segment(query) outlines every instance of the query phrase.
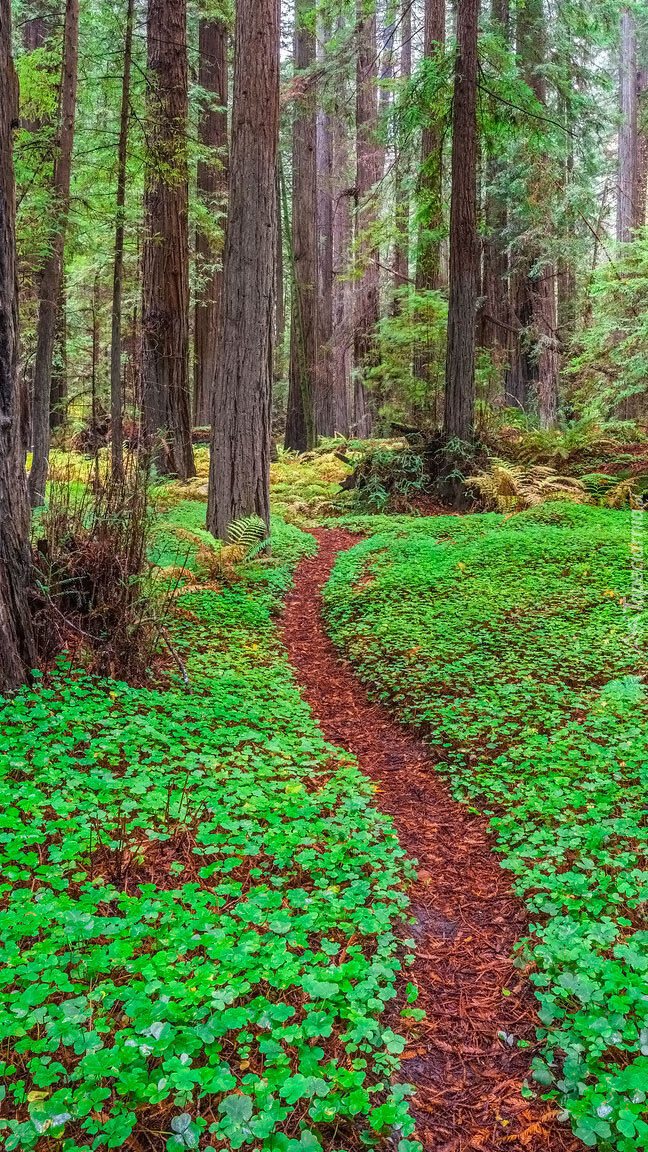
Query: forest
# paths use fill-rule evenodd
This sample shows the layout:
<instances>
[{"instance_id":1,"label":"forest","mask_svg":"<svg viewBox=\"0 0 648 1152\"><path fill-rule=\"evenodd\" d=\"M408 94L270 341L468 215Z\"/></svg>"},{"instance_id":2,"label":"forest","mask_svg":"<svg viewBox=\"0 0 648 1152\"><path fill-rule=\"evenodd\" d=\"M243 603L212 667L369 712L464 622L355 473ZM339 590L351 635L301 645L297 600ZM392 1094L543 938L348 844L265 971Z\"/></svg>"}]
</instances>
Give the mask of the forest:
<instances>
[{"instance_id":1,"label":"forest","mask_svg":"<svg viewBox=\"0 0 648 1152\"><path fill-rule=\"evenodd\" d=\"M648 502L648 3L634 0L0 0L0 1152L233 1152L631 1152L648 1148L648 665L644 540Z\"/></svg>"}]
</instances>

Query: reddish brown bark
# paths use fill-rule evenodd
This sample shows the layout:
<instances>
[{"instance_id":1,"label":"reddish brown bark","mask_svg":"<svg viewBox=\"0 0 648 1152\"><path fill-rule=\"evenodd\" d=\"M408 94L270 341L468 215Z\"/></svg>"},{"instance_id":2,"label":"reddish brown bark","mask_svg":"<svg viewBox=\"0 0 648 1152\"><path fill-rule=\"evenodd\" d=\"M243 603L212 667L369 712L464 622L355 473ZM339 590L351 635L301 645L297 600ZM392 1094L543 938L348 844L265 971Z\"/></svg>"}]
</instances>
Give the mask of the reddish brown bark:
<instances>
[{"instance_id":1,"label":"reddish brown bark","mask_svg":"<svg viewBox=\"0 0 648 1152\"><path fill-rule=\"evenodd\" d=\"M189 327L187 132L188 79L186 33L186 0L149 0L147 30L148 88L147 92L148 158L145 193L146 230L143 260L142 335L142 410L144 435L149 448L155 447L159 471L174 473L184 480L194 474L188 369Z\"/></svg>"},{"instance_id":2,"label":"reddish brown bark","mask_svg":"<svg viewBox=\"0 0 648 1152\"><path fill-rule=\"evenodd\" d=\"M53 358L58 315L62 289L63 259L70 195L71 166L74 137L78 67L79 0L66 0L63 40L63 52L59 99L59 135L53 175L54 226L50 252L43 267L41 278L32 406L32 433L33 457L29 480L30 501L34 508L44 502L48 468L50 437L50 414Z\"/></svg>"},{"instance_id":3,"label":"reddish brown bark","mask_svg":"<svg viewBox=\"0 0 648 1152\"><path fill-rule=\"evenodd\" d=\"M117 185L111 333L110 368L111 448L112 469L115 477L122 478L124 474L123 453L123 395L121 365L122 343L121 329L122 323L122 290L123 284L126 172L129 115L130 111L130 86L132 51L134 0L127 0L121 103Z\"/></svg>"},{"instance_id":4,"label":"reddish brown bark","mask_svg":"<svg viewBox=\"0 0 648 1152\"><path fill-rule=\"evenodd\" d=\"M337 429L336 410L336 382L333 376L333 186L331 118L327 110L319 109L317 123L317 189L318 243L318 348L316 371L315 411L315 422L318 435L332 436Z\"/></svg>"},{"instance_id":5,"label":"reddish brown bark","mask_svg":"<svg viewBox=\"0 0 648 1152\"><path fill-rule=\"evenodd\" d=\"M443 174L443 133L441 124L434 119L425 125L422 135L421 164L418 194L420 207L421 229L416 275L416 286L419 291L433 289L439 287L440 273L441 231L443 224L442 178ZM437 56L445 44L445 0L425 0L424 35L424 56L429 59Z\"/></svg>"},{"instance_id":6,"label":"reddish brown bark","mask_svg":"<svg viewBox=\"0 0 648 1152\"><path fill-rule=\"evenodd\" d=\"M232 118L229 209L224 262L222 319L220 328L213 402L212 443L207 527L218 537L225 538L230 524L241 516L255 513L269 523L269 480L277 221L276 177L279 123L279 0L238 0L236 11L234 93Z\"/></svg>"},{"instance_id":7,"label":"reddish brown bark","mask_svg":"<svg viewBox=\"0 0 648 1152\"><path fill-rule=\"evenodd\" d=\"M457 44L455 68L453 114L448 329L446 367L444 433L448 440L472 441L474 432L475 378L475 325L479 269L479 252L477 232L477 161L478 153L477 108L477 53L479 0L458 0L457 23Z\"/></svg>"},{"instance_id":8,"label":"reddish brown bark","mask_svg":"<svg viewBox=\"0 0 648 1152\"><path fill-rule=\"evenodd\" d=\"M515 271L518 278L527 277L527 286L519 285L517 321L521 324L521 312L526 310L526 301L530 299L530 324L521 327L511 354L511 376L523 383L527 395L534 384L540 425L543 429L553 427L557 419L559 363L556 304L556 267L545 258L539 241L525 244L523 254L517 259ZM543 71L546 57L546 26L543 0L529 0L518 12L517 27L517 46L524 78L541 104L546 102L546 83ZM543 183L542 161L536 159L530 176L529 199L531 204L537 203L542 195L537 190ZM535 226L539 234L539 220Z\"/></svg>"},{"instance_id":9,"label":"reddish brown bark","mask_svg":"<svg viewBox=\"0 0 648 1152\"><path fill-rule=\"evenodd\" d=\"M22 684L35 662L35 650L28 599L31 571L29 540L29 510L22 444L18 367L19 352L17 271L15 241L15 197L13 163L13 132L18 116L18 87L11 54L11 15L10 0L0 0L0 692L5 693Z\"/></svg>"},{"instance_id":10,"label":"reddish brown bark","mask_svg":"<svg viewBox=\"0 0 648 1152\"><path fill-rule=\"evenodd\" d=\"M393 261L394 275L394 288L401 288L409 283L409 249L410 205L407 184L407 157L397 150L395 165L395 206L396 242ZM411 78L412 70L412 0L402 0L401 22L400 73L401 81L406 82ZM394 308L398 310L398 301Z\"/></svg>"},{"instance_id":11,"label":"reddish brown bark","mask_svg":"<svg viewBox=\"0 0 648 1152\"><path fill-rule=\"evenodd\" d=\"M372 362L375 354L374 333L379 317L379 255L373 231L377 216L375 188L382 175L382 152L377 138L378 118L376 17L374 5L364 0L357 0L356 116L356 250L357 272L355 302L353 427L359 437L368 437L373 423L371 411L363 381L363 372Z\"/></svg>"},{"instance_id":12,"label":"reddish brown bark","mask_svg":"<svg viewBox=\"0 0 648 1152\"><path fill-rule=\"evenodd\" d=\"M510 315L508 297L508 283L509 263L506 237L507 211L506 201L500 189L496 186L502 175L502 163L497 151L498 143L486 155L484 167L486 190L484 209L485 235L483 245L482 272L482 302L480 332L480 342L482 346L491 349L505 349L509 342ZM491 23L508 45L510 30L510 0L491 0Z\"/></svg>"},{"instance_id":13,"label":"reddish brown bark","mask_svg":"<svg viewBox=\"0 0 648 1152\"><path fill-rule=\"evenodd\" d=\"M315 415L318 341L318 229L317 164L317 107L315 86L306 82L296 102L293 121L292 198L292 293L289 386L285 442L287 448L303 451L314 446L317 435ZM297 0L295 8L294 63L297 76L303 75L314 65L316 57L316 39L311 17L312 0Z\"/></svg>"},{"instance_id":14,"label":"reddish brown bark","mask_svg":"<svg viewBox=\"0 0 648 1152\"><path fill-rule=\"evenodd\" d=\"M228 91L227 60L228 30L222 21L201 19L199 26L199 83L215 100L218 106L208 108L200 119L199 142L213 150L215 158L199 161L197 171L197 188L200 201L216 217L225 213L227 198L227 113ZM200 427L209 424L211 417L211 398L215 369L215 354L222 287L222 245L216 248L202 229L198 228L196 235L196 267L201 285L195 308L194 339L194 423Z\"/></svg>"}]
</instances>

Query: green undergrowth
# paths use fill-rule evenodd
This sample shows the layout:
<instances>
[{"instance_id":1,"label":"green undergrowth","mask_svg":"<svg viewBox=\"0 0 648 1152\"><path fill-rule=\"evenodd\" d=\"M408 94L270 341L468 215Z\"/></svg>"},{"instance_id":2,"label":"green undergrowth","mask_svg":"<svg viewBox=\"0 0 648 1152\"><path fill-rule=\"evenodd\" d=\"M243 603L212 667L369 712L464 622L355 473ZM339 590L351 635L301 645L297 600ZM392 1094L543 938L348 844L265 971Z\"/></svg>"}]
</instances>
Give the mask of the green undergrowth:
<instances>
[{"instance_id":1,"label":"green undergrowth","mask_svg":"<svg viewBox=\"0 0 648 1152\"><path fill-rule=\"evenodd\" d=\"M532 921L528 938L521 943L516 963L528 969L538 998L544 1056L534 1059L527 1091L557 1096L578 1137L587 1145L628 1152L648 1146L648 704L644 682L646 662L642 614L624 610L623 597L630 592L630 513L552 503L513 517L488 516L446 517L389 525L339 558L325 594L330 631L373 691L435 744L456 796L489 816L503 865L514 874L516 891L527 901Z\"/></svg>"},{"instance_id":2,"label":"green undergrowth","mask_svg":"<svg viewBox=\"0 0 648 1152\"><path fill-rule=\"evenodd\" d=\"M293 681L272 620L278 596L289 586L293 561L314 548L312 538L278 523L273 524L274 565L250 564L231 587L187 588L177 598L168 631L191 685L170 671L157 689L135 689L117 681L91 679L64 666L0 706L0 867L0 1030L2 1038L0 1148L69 1152L125 1145L140 1132L157 1149L270 1149L274 1152L392 1146L411 1152L408 1086L398 1083L399 1054L405 1046L396 1023L416 1020L415 989L399 979L409 953L405 885L410 870L389 820L372 806L373 789L351 758L325 743ZM197 509L178 506L172 513L194 529Z\"/></svg>"}]
</instances>

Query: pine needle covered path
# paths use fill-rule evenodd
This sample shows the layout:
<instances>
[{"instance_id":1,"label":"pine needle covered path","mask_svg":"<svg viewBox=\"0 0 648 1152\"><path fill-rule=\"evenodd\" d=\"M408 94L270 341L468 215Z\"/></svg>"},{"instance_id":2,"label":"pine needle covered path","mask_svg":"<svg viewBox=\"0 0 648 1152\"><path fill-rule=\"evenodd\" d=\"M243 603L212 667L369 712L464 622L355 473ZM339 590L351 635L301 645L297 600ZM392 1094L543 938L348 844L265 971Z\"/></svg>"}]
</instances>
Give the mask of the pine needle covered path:
<instances>
[{"instance_id":1,"label":"pine needle covered path","mask_svg":"<svg viewBox=\"0 0 648 1152\"><path fill-rule=\"evenodd\" d=\"M283 621L283 638L301 684L303 696L312 707L327 738L356 755L362 770L376 782L378 805L394 819L402 845L418 862L418 880L411 894L417 957L412 972L426 1016L406 1048L402 1068L405 1077L418 1088L414 1106L422 1146L435 1152L502 1149L565 1152L583 1147L565 1126L556 1122L556 1107L539 1099L523 1099L521 1092L535 1047L535 999L529 981L510 962L515 941L526 932L525 908L512 894L507 874L499 866L485 821L453 801L434 769L433 749L406 732L381 705L372 703L351 670L339 658L325 631L321 616L321 590L329 577L336 555L359 540L347 531L318 529L314 534L320 545L317 555L300 563Z\"/></svg>"}]
</instances>

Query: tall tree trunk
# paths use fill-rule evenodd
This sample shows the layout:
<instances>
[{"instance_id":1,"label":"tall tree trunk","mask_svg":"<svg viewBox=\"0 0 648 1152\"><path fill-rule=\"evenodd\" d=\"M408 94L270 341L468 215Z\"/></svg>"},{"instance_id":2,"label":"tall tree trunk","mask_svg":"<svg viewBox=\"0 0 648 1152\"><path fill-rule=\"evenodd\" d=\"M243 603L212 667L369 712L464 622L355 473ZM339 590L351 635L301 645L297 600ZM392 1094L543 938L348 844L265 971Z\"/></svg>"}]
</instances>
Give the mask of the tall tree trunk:
<instances>
[{"instance_id":1,"label":"tall tree trunk","mask_svg":"<svg viewBox=\"0 0 648 1152\"><path fill-rule=\"evenodd\" d=\"M639 68L637 75L637 116L638 130L636 192L635 196L636 204L636 227L643 227L646 223L646 208L648 188L648 125L645 120L648 115L648 108L646 104L646 94L648 90L648 68Z\"/></svg>"},{"instance_id":2,"label":"tall tree trunk","mask_svg":"<svg viewBox=\"0 0 648 1152\"><path fill-rule=\"evenodd\" d=\"M54 164L53 189L55 228L50 252L45 262L41 277L32 409L33 460L29 478L29 489L32 508L40 505L44 502L48 468L50 437L50 414L52 369L58 309L62 288L63 260L67 221L69 209L71 168L75 121L78 61L79 0L66 0L61 78L59 92L59 130L58 149Z\"/></svg>"},{"instance_id":3,"label":"tall tree trunk","mask_svg":"<svg viewBox=\"0 0 648 1152\"><path fill-rule=\"evenodd\" d=\"M318 293L318 350L316 372L315 418L318 435L330 437L337 429L335 383L332 370L333 316L333 184L331 122L329 112L320 108L317 123L317 171L319 288Z\"/></svg>"},{"instance_id":4,"label":"tall tree trunk","mask_svg":"<svg viewBox=\"0 0 648 1152\"><path fill-rule=\"evenodd\" d=\"M637 119L637 54L636 31L634 14L627 8L623 8L620 19L620 68L619 73L621 121L618 139L618 174L616 234L618 243L630 242L637 220L637 207L636 202L638 146Z\"/></svg>"},{"instance_id":5,"label":"tall tree trunk","mask_svg":"<svg viewBox=\"0 0 648 1152\"><path fill-rule=\"evenodd\" d=\"M433 120L424 127L422 136L421 164L418 194L421 229L416 275L416 286L418 291L439 288L440 274L441 231L443 226L442 175L443 171L443 137L442 126ZM424 35L424 54L426 59L434 58L442 51L445 41L445 0L425 0Z\"/></svg>"},{"instance_id":6,"label":"tall tree trunk","mask_svg":"<svg viewBox=\"0 0 648 1152\"><path fill-rule=\"evenodd\" d=\"M528 286L519 290L521 300L531 299L531 327L519 333L511 359L511 374L535 383L540 426L545 429L553 427L557 420L559 364L556 305L556 271L553 263L545 258L537 240L525 246L523 257L517 261L516 275L528 277ZM543 0L529 0L518 12L517 31L517 46L524 78L541 104L546 104L546 85L543 69L546 62L546 26ZM536 188L541 187L544 179L540 161L536 160L530 179L529 199L532 204L540 200ZM535 227L539 231L539 221Z\"/></svg>"},{"instance_id":7,"label":"tall tree trunk","mask_svg":"<svg viewBox=\"0 0 648 1152\"><path fill-rule=\"evenodd\" d=\"M241 516L256 514L269 524L269 475L271 428L271 403L277 214L276 177L279 127L279 65L280 21L279 0L238 0L236 11L234 88L231 143L230 196L224 265L222 322L220 328L213 402L212 441L207 525L214 535L224 540L231 523Z\"/></svg>"},{"instance_id":8,"label":"tall tree trunk","mask_svg":"<svg viewBox=\"0 0 648 1152\"><path fill-rule=\"evenodd\" d=\"M127 0L121 103L116 205L110 361L111 452L113 475L117 480L124 478L123 452L123 395L121 366L122 358L122 290L123 284L126 174L130 94L134 0Z\"/></svg>"},{"instance_id":9,"label":"tall tree trunk","mask_svg":"<svg viewBox=\"0 0 648 1152\"><path fill-rule=\"evenodd\" d=\"M0 0L0 439L0 693L6 693L20 685L26 678L36 659L28 597L31 575L29 540L29 509L22 446L18 373L18 304L15 238L15 200L12 133L18 119L18 87L11 54L11 15L10 0Z\"/></svg>"},{"instance_id":10,"label":"tall tree trunk","mask_svg":"<svg viewBox=\"0 0 648 1152\"><path fill-rule=\"evenodd\" d=\"M65 271L63 267L61 277L61 289L58 303L52 367L50 403L50 430L54 432L64 426L66 420L67 398L68 394L67 377L68 360L67 355L67 321L66 280Z\"/></svg>"},{"instance_id":11,"label":"tall tree trunk","mask_svg":"<svg viewBox=\"0 0 648 1152\"><path fill-rule=\"evenodd\" d=\"M274 375L276 380L282 379L284 368L283 356L286 328L284 259L284 242L281 205L281 174L277 168L277 185L276 189L277 211L276 291L275 314L275 362Z\"/></svg>"},{"instance_id":12,"label":"tall tree trunk","mask_svg":"<svg viewBox=\"0 0 648 1152\"><path fill-rule=\"evenodd\" d=\"M409 247L410 207L408 185L408 170L406 153L398 149L395 162L395 220L397 241L395 247L393 262L394 274L394 289L404 288L409 282ZM402 81L409 81L412 73L412 0L402 0L400 59L400 76ZM399 303L396 297L395 312L399 311Z\"/></svg>"},{"instance_id":13,"label":"tall tree trunk","mask_svg":"<svg viewBox=\"0 0 648 1152\"><path fill-rule=\"evenodd\" d=\"M348 435L353 404L352 382L354 339L354 287L350 280L353 221L354 178L352 164L352 145L347 124L346 110L348 103L348 94L343 82L336 90L329 118L332 213L332 338L331 361L332 383L335 399L335 427L342 435ZM343 17L338 18L338 31L344 30Z\"/></svg>"},{"instance_id":14,"label":"tall tree trunk","mask_svg":"<svg viewBox=\"0 0 648 1152\"><path fill-rule=\"evenodd\" d=\"M161 472L175 473L183 480L195 475L192 444L190 395L188 373L189 329L187 134L188 77L186 33L186 0L149 0L147 30L148 89L147 93L148 143L148 165L145 193L146 230L143 263L142 340L142 399L144 434L151 449L162 436L162 445L155 454Z\"/></svg>"},{"instance_id":15,"label":"tall tree trunk","mask_svg":"<svg viewBox=\"0 0 648 1152\"><path fill-rule=\"evenodd\" d=\"M475 382L475 326L479 271L479 250L477 232L477 170L478 148L477 113L477 55L479 0L458 0L457 23L457 51L455 67L453 114L450 232L449 300L445 395L444 433L447 440L472 441L474 433Z\"/></svg>"},{"instance_id":16,"label":"tall tree trunk","mask_svg":"<svg viewBox=\"0 0 648 1152\"><path fill-rule=\"evenodd\" d=\"M317 435L315 408L316 404L318 271L317 188L317 112L315 88L308 81L305 89L296 102L293 125L292 244L292 297L288 404L285 441L286 448L303 451L314 446ZM294 63L296 75L302 75L314 65L316 58L316 37L313 25L311 0L297 0L295 8Z\"/></svg>"},{"instance_id":17,"label":"tall tree trunk","mask_svg":"<svg viewBox=\"0 0 648 1152\"><path fill-rule=\"evenodd\" d=\"M507 348L509 341L510 314L508 300L508 285L509 263L506 237L507 211L506 201L497 185L502 176L502 162L497 151L498 141L487 155L485 162L485 179L486 189L484 207L485 236L483 244L482 307L480 342L483 347L495 350ZM508 46L510 32L510 0L491 0L491 24Z\"/></svg>"},{"instance_id":18,"label":"tall tree trunk","mask_svg":"<svg viewBox=\"0 0 648 1152\"><path fill-rule=\"evenodd\" d=\"M357 436L366 438L370 433L373 420L363 381L363 372L372 364L375 353L374 331L379 319L379 255L375 238L372 234L377 218L376 198L373 189L381 178L382 152L377 139L378 117L376 16L372 0L357 0L356 23L357 56L356 67L356 254L358 274L356 283L354 353L354 428Z\"/></svg>"},{"instance_id":19,"label":"tall tree trunk","mask_svg":"<svg viewBox=\"0 0 648 1152\"><path fill-rule=\"evenodd\" d=\"M227 188L227 118L228 84L227 61L228 29L223 21L202 18L199 27L199 85L218 98L219 108L209 108L201 118L199 129L200 143L218 151L218 159L198 162L197 187L200 200L212 214L222 214L226 211ZM215 249L204 231L198 227L196 237L196 265L202 285L196 302L194 336L194 420L197 426L206 426L211 418L211 398L215 369L215 354L222 287L222 248Z\"/></svg>"}]
</instances>

